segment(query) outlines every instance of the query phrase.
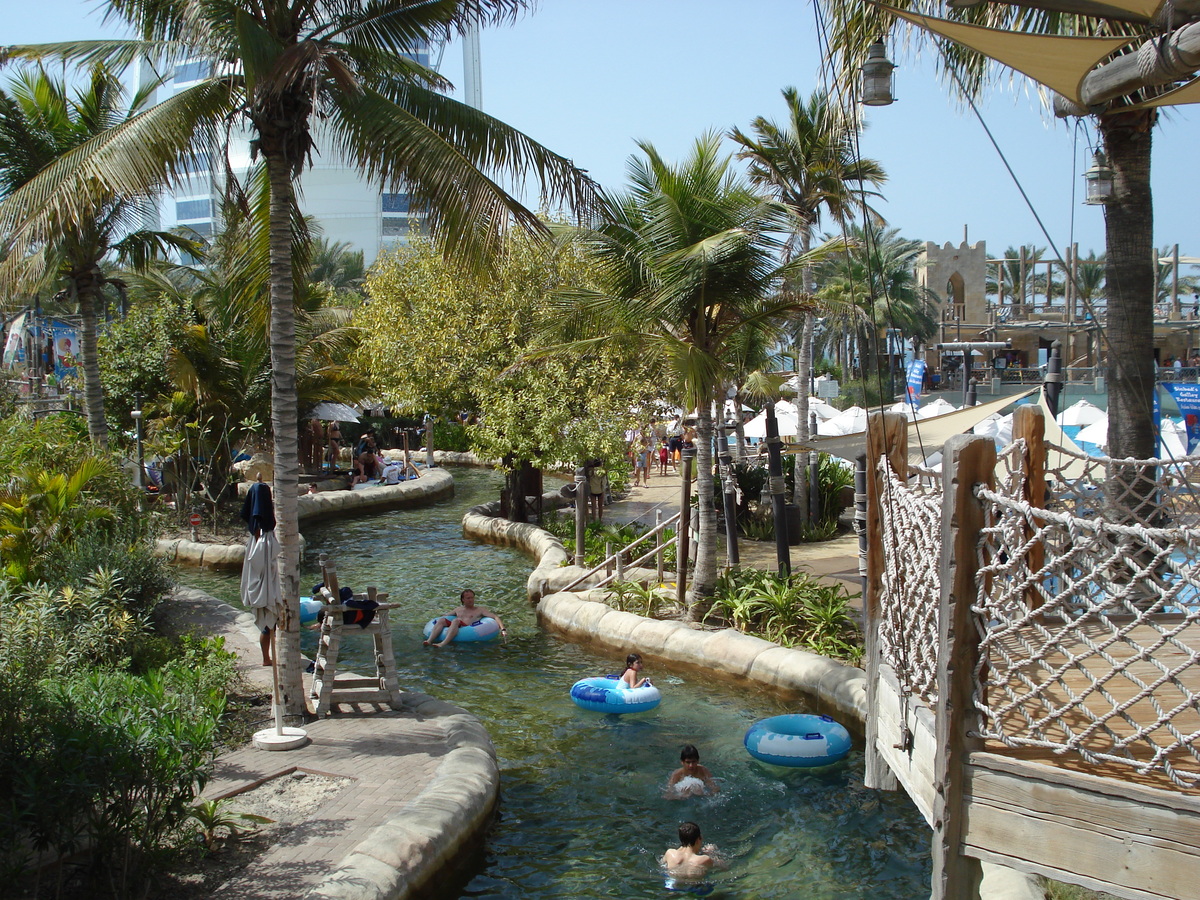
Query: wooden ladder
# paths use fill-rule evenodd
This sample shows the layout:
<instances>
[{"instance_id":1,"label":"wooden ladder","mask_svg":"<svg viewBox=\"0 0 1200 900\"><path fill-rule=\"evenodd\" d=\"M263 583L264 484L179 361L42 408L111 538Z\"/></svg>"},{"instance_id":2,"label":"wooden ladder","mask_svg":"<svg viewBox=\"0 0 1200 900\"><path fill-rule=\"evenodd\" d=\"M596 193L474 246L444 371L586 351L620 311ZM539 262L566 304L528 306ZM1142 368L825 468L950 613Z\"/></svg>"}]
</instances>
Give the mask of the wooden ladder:
<instances>
[{"instance_id":1,"label":"wooden ladder","mask_svg":"<svg viewBox=\"0 0 1200 900\"><path fill-rule=\"evenodd\" d=\"M401 702L389 620L389 611L399 605L385 603L388 593L379 593L375 587L368 587L365 595L355 595L357 599L369 599L378 602L373 621L365 628L359 625L344 625L342 613L348 608L341 604L336 564L323 556L320 561L324 586L321 591L327 604L323 608L311 696L316 716L329 716L338 703L387 703L394 709L401 709ZM350 676L337 677L337 662L341 641L345 635L370 635L373 641L376 672L374 677Z\"/></svg>"}]
</instances>

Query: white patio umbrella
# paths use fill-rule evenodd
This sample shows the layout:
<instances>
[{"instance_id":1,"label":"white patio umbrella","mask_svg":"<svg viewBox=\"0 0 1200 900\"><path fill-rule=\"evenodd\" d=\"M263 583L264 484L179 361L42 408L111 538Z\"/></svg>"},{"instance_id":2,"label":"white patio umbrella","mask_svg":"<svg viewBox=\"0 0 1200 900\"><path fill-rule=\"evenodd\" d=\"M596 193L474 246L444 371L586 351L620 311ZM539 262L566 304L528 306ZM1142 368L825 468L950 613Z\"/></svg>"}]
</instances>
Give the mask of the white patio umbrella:
<instances>
[{"instance_id":1,"label":"white patio umbrella","mask_svg":"<svg viewBox=\"0 0 1200 900\"><path fill-rule=\"evenodd\" d=\"M1108 434L1108 417L1105 413L1103 418L1092 423L1083 428L1076 436L1074 440L1078 443L1083 442L1103 447L1107 446Z\"/></svg>"},{"instance_id":2,"label":"white patio umbrella","mask_svg":"<svg viewBox=\"0 0 1200 900\"><path fill-rule=\"evenodd\" d=\"M359 423L360 411L354 407L346 404L334 402L323 402L315 405L310 412L308 417L331 421Z\"/></svg>"},{"instance_id":3,"label":"white patio umbrella","mask_svg":"<svg viewBox=\"0 0 1200 900\"><path fill-rule=\"evenodd\" d=\"M844 435L865 432L867 424L867 411L859 406L852 406L834 418L818 423L818 435Z\"/></svg>"},{"instance_id":4,"label":"white patio umbrella","mask_svg":"<svg viewBox=\"0 0 1200 900\"><path fill-rule=\"evenodd\" d=\"M1187 439L1186 426L1180 421L1170 418L1163 418L1160 425L1161 446L1159 452L1160 458L1169 459L1181 459L1187 455Z\"/></svg>"},{"instance_id":5,"label":"white patio umbrella","mask_svg":"<svg viewBox=\"0 0 1200 900\"><path fill-rule=\"evenodd\" d=\"M957 410L958 408L943 398L939 397L918 409L917 414L917 419L925 419L945 414Z\"/></svg>"},{"instance_id":6,"label":"white patio umbrella","mask_svg":"<svg viewBox=\"0 0 1200 900\"><path fill-rule=\"evenodd\" d=\"M905 415L908 421L914 421L917 417L916 409L908 401L901 400L889 407L890 412L900 413Z\"/></svg>"},{"instance_id":7,"label":"white patio umbrella","mask_svg":"<svg viewBox=\"0 0 1200 900\"><path fill-rule=\"evenodd\" d=\"M1058 422L1060 426L1085 426L1093 424L1106 418L1105 411L1086 400L1081 399L1058 415Z\"/></svg>"},{"instance_id":8,"label":"white patio umbrella","mask_svg":"<svg viewBox=\"0 0 1200 900\"><path fill-rule=\"evenodd\" d=\"M780 436L792 437L798 434L798 418L794 410L788 412L784 403L776 404L776 415ZM744 434L748 437L757 439L766 438L766 410L744 425Z\"/></svg>"}]
</instances>

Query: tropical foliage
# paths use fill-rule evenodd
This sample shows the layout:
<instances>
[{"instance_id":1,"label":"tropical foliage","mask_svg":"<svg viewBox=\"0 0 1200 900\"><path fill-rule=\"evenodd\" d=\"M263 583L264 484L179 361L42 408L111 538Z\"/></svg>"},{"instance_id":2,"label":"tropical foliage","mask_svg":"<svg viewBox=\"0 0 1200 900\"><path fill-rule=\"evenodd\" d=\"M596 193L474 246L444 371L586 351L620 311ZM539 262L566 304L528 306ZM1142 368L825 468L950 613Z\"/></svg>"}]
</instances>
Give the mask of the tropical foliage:
<instances>
[{"instance_id":1,"label":"tropical foliage","mask_svg":"<svg viewBox=\"0 0 1200 900\"><path fill-rule=\"evenodd\" d=\"M524 235L508 235L489 273L476 273L447 258L431 240L419 236L377 261L366 285L372 301L359 309L354 321L364 334L362 359L378 388L374 394L395 410L417 415L425 411L448 417L462 410L483 413L479 424L466 427L471 446L482 458L528 460L540 465L576 464L597 456L614 462L624 457L625 430L633 425L637 409L649 406L661 396L662 370L656 359L616 342L593 347L585 361L570 356L535 356L541 336L553 328L559 311L548 302L557 292L588 289L593 279L589 263L572 245L547 246Z\"/></svg>"}]
</instances>

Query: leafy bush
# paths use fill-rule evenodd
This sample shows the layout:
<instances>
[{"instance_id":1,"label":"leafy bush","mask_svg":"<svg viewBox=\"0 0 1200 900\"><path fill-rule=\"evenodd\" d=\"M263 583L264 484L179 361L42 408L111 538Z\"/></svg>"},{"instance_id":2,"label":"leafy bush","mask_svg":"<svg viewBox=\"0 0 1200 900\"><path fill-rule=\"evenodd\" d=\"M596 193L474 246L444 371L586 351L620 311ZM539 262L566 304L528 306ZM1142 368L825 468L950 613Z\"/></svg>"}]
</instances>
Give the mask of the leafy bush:
<instances>
[{"instance_id":1,"label":"leafy bush","mask_svg":"<svg viewBox=\"0 0 1200 900\"><path fill-rule=\"evenodd\" d=\"M732 568L721 574L712 603L704 621L716 620L742 631L788 647L798 646L823 655L842 658L857 663L862 654L862 637L849 612L850 595L842 584L826 584L808 573L794 573L787 578L752 568Z\"/></svg>"},{"instance_id":2,"label":"leafy bush","mask_svg":"<svg viewBox=\"0 0 1200 900\"><path fill-rule=\"evenodd\" d=\"M144 526L135 520L121 518L108 529L85 529L69 544L49 548L44 568L49 582L54 587L83 583L98 570L105 569L120 577L124 604L133 611L150 612L174 585L174 577L165 562L154 555L151 544L144 534Z\"/></svg>"},{"instance_id":3,"label":"leafy bush","mask_svg":"<svg viewBox=\"0 0 1200 900\"><path fill-rule=\"evenodd\" d=\"M614 581L609 586L605 601L612 608L650 618L659 618L674 617L681 613L674 594L657 585L646 585L632 582Z\"/></svg>"},{"instance_id":4,"label":"leafy bush","mask_svg":"<svg viewBox=\"0 0 1200 900\"><path fill-rule=\"evenodd\" d=\"M456 452L469 452L472 448L467 428L458 423L450 422L435 422L433 431L434 439L434 446L436 450Z\"/></svg>"}]
</instances>

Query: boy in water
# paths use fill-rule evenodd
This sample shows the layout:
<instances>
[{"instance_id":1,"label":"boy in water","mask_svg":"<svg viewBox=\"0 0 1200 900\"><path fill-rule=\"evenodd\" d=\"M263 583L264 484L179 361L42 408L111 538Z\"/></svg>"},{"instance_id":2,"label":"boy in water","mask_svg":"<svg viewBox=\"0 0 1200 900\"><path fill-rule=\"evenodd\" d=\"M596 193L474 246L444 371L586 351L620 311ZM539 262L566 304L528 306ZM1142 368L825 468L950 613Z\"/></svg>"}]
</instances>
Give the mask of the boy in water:
<instances>
[{"instance_id":1,"label":"boy in water","mask_svg":"<svg viewBox=\"0 0 1200 900\"><path fill-rule=\"evenodd\" d=\"M701 879L714 867L725 868L725 862L720 858L714 845L702 845L702 838L699 826L692 822L684 822L679 827L678 833L681 847L665 851L662 862L670 877L693 881ZM668 887L674 886L669 883Z\"/></svg>"},{"instance_id":2,"label":"boy in water","mask_svg":"<svg viewBox=\"0 0 1200 900\"><path fill-rule=\"evenodd\" d=\"M484 607L475 605L475 593L467 588L460 594L460 605L453 611L454 619L442 617L435 623L428 638L422 642L426 646L443 647L455 638L460 628L473 626L483 618L489 617L495 620L500 627L501 634L506 636L506 629L499 616ZM446 636L441 642L436 641L444 628L447 629Z\"/></svg>"},{"instance_id":3,"label":"boy in water","mask_svg":"<svg viewBox=\"0 0 1200 900\"><path fill-rule=\"evenodd\" d=\"M680 758L681 766L670 775L664 797L670 799L683 799L688 797L719 793L719 788L711 772L706 766L700 764L698 750L694 745L688 744L681 749Z\"/></svg>"}]
</instances>

